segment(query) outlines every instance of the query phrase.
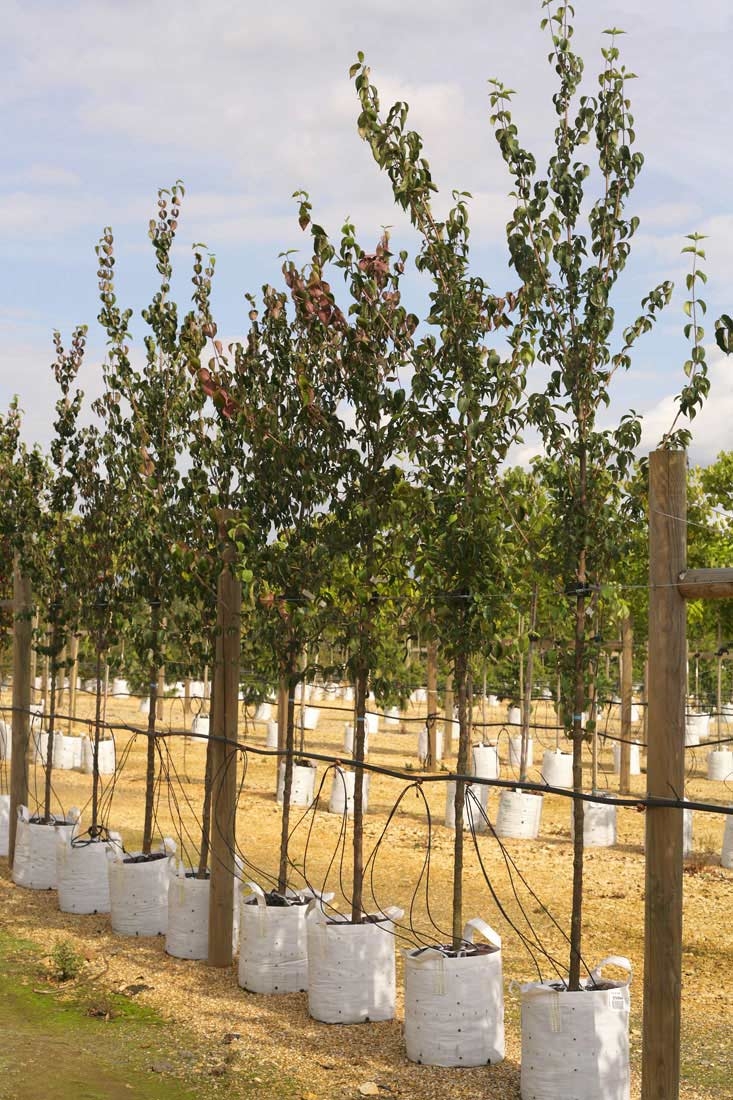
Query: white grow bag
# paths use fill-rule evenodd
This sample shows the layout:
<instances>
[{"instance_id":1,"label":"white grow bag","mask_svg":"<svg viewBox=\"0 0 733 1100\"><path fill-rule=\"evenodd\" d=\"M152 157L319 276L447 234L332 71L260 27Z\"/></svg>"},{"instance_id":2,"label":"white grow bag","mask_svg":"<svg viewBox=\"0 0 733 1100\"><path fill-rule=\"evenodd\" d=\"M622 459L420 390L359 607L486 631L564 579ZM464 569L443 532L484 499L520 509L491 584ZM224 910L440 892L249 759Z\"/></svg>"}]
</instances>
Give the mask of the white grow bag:
<instances>
[{"instance_id":1,"label":"white grow bag","mask_svg":"<svg viewBox=\"0 0 733 1100\"><path fill-rule=\"evenodd\" d=\"M582 991L567 992L557 983L528 983L520 985L522 1045L521 1068L521 1095L524 1100L568 1100L572 1097L584 1100L630 1100L629 1041L628 1037L630 1002L631 963L624 957L610 956L600 962L592 972L593 981L600 982L603 965L614 965L625 969L629 976L625 981L602 981L607 988L595 990L591 980L584 981Z\"/></svg>"},{"instance_id":2,"label":"white grow bag","mask_svg":"<svg viewBox=\"0 0 733 1100\"><path fill-rule=\"evenodd\" d=\"M0 795L0 856L7 857L9 853L9 827L10 805L10 795Z\"/></svg>"},{"instance_id":3,"label":"white grow bag","mask_svg":"<svg viewBox=\"0 0 733 1100\"><path fill-rule=\"evenodd\" d=\"M336 767L333 773L328 809L330 813L342 815L352 816L354 811L354 797L356 782L356 772ZM363 773L362 786L363 812L368 812L368 801L370 777L368 773Z\"/></svg>"},{"instance_id":4,"label":"white grow bag","mask_svg":"<svg viewBox=\"0 0 733 1100\"><path fill-rule=\"evenodd\" d=\"M467 784L465 786L465 796L463 816L463 829L475 832L485 832L487 828L487 823L484 816L487 812L488 804L489 788L483 784ZM455 829L455 799L456 785L455 781L451 781L446 784L445 826Z\"/></svg>"},{"instance_id":5,"label":"white grow bag","mask_svg":"<svg viewBox=\"0 0 733 1100\"><path fill-rule=\"evenodd\" d=\"M307 922L308 903L314 898L309 890L298 894L288 890L286 896L295 900L293 904L284 906L267 906L263 890L255 882L245 882L242 886L240 913L238 982L241 987L255 993L275 994L305 991L308 985ZM322 899L327 902L334 895L326 894ZM302 903L297 902L298 897L304 899Z\"/></svg>"},{"instance_id":6,"label":"white grow bag","mask_svg":"<svg viewBox=\"0 0 733 1100\"><path fill-rule=\"evenodd\" d=\"M268 702L262 702L257 706L254 718L254 721L264 723L269 721L272 716L272 705Z\"/></svg>"},{"instance_id":7,"label":"white grow bag","mask_svg":"<svg viewBox=\"0 0 733 1100\"><path fill-rule=\"evenodd\" d=\"M338 915L327 918L320 907L311 902L307 916L308 984L308 1010L312 1018L327 1023L358 1023L390 1020L394 1017L396 992L394 923L404 912L395 906L385 910L384 918L354 925L346 917Z\"/></svg>"},{"instance_id":8,"label":"white grow bag","mask_svg":"<svg viewBox=\"0 0 733 1100\"><path fill-rule=\"evenodd\" d=\"M353 724L345 723L344 730L344 752L353 757L354 753L354 728ZM369 733L368 722L365 722L365 731L364 754L368 756L369 748Z\"/></svg>"},{"instance_id":9,"label":"white grow bag","mask_svg":"<svg viewBox=\"0 0 733 1100\"><path fill-rule=\"evenodd\" d=\"M80 818L80 812L75 809L70 811L67 819L58 820L50 824L43 824L31 821L27 806L19 806L12 877L16 885L32 889L55 889L57 885L57 845L59 841L70 843L73 832Z\"/></svg>"},{"instance_id":10,"label":"white grow bag","mask_svg":"<svg viewBox=\"0 0 733 1100\"><path fill-rule=\"evenodd\" d=\"M472 748L473 774L477 777L488 779L495 779L499 777L500 771L498 749L497 744L485 743L477 743Z\"/></svg>"},{"instance_id":11,"label":"white grow bag","mask_svg":"<svg viewBox=\"0 0 733 1100\"><path fill-rule=\"evenodd\" d=\"M617 806L600 801L598 802L583 801L584 843L585 847L611 847L616 844L617 834ZM570 811L570 837L574 839L574 808L571 804Z\"/></svg>"},{"instance_id":12,"label":"white grow bag","mask_svg":"<svg viewBox=\"0 0 733 1100\"><path fill-rule=\"evenodd\" d=\"M278 747L278 722L274 719L269 719L267 723L266 734L266 748L276 750Z\"/></svg>"},{"instance_id":13,"label":"white grow bag","mask_svg":"<svg viewBox=\"0 0 733 1100\"><path fill-rule=\"evenodd\" d=\"M113 932L131 936L150 936L164 934L167 928L169 875L175 849L175 842L167 837L163 844L163 849L158 859L137 863L126 863L120 854L108 861L111 922Z\"/></svg>"},{"instance_id":14,"label":"white grow bag","mask_svg":"<svg viewBox=\"0 0 733 1100\"><path fill-rule=\"evenodd\" d=\"M111 687L111 694L114 696L127 696L130 694L128 681L123 678L114 678Z\"/></svg>"},{"instance_id":15,"label":"white grow bag","mask_svg":"<svg viewBox=\"0 0 733 1100\"><path fill-rule=\"evenodd\" d=\"M733 869L733 816L727 815L724 828L721 855L721 866L727 869Z\"/></svg>"},{"instance_id":16,"label":"white grow bag","mask_svg":"<svg viewBox=\"0 0 733 1100\"><path fill-rule=\"evenodd\" d=\"M396 707L388 708L384 717L384 724L386 728L397 728L400 726L401 718L400 708Z\"/></svg>"},{"instance_id":17,"label":"white grow bag","mask_svg":"<svg viewBox=\"0 0 733 1100\"><path fill-rule=\"evenodd\" d=\"M168 913L165 950L167 954L177 958L201 960L208 958L210 886L210 878L198 879L193 871L187 871L181 860L176 868L172 859L169 863L169 881L167 899ZM234 955L239 937L239 910L238 885L241 863L236 856L237 873L234 877L232 949Z\"/></svg>"},{"instance_id":18,"label":"white grow bag","mask_svg":"<svg viewBox=\"0 0 733 1100\"><path fill-rule=\"evenodd\" d=\"M0 760L10 760L12 756L12 729L11 725L0 718Z\"/></svg>"},{"instance_id":19,"label":"white grow bag","mask_svg":"<svg viewBox=\"0 0 733 1100\"><path fill-rule=\"evenodd\" d=\"M724 781L733 778L733 751L729 750L713 750L708 754L707 761L707 775L709 780L718 781Z\"/></svg>"},{"instance_id":20,"label":"white grow bag","mask_svg":"<svg viewBox=\"0 0 733 1100\"><path fill-rule=\"evenodd\" d=\"M418 734L417 756L421 763L427 760L428 756L428 730L425 726ZM436 734L436 762L441 761L443 757L443 728L437 727L435 732Z\"/></svg>"},{"instance_id":21,"label":"white grow bag","mask_svg":"<svg viewBox=\"0 0 733 1100\"><path fill-rule=\"evenodd\" d=\"M404 952L405 961L404 1032L408 1060L419 1063L440 1066L478 1066L501 1061L504 1056L504 1016L501 939L481 918L468 920L463 932L463 939L473 946L475 932L480 933L489 942L453 958L441 948L414 949Z\"/></svg>"},{"instance_id":22,"label":"white grow bag","mask_svg":"<svg viewBox=\"0 0 733 1100\"><path fill-rule=\"evenodd\" d=\"M632 742L629 747L630 749L630 769L629 774L633 776L641 775L640 746L638 742ZM620 774L621 762L621 751L622 747L620 743L614 743L612 748L613 764L613 769L615 774Z\"/></svg>"},{"instance_id":23,"label":"white grow bag","mask_svg":"<svg viewBox=\"0 0 733 1100\"><path fill-rule=\"evenodd\" d=\"M63 912L81 914L106 913L110 911L108 860L122 851L120 834L111 833L109 841L93 840L82 843L70 843L63 836L57 837L57 884L59 909Z\"/></svg>"},{"instance_id":24,"label":"white grow bag","mask_svg":"<svg viewBox=\"0 0 733 1100\"><path fill-rule=\"evenodd\" d=\"M541 778L549 787L572 788L573 782L572 765L573 761L572 754L564 753L560 749L544 751L541 772Z\"/></svg>"},{"instance_id":25,"label":"white grow bag","mask_svg":"<svg viewBox=\"0 0 733 1100\"><path fill-rule=\"evenodd\" d=\"M109 775L114 774L116 765L115 752L115 744L113 739L99 740L98 753L98 769L100 775ZM93 774L94 742L87 737L82 737L81 742L81 771L86 774Z\"/></svg>"},{"instance_id":26,"label":"white grow bag","mask_svg":"<svg viewBox=\"0 0 733 1100\"><path fill-rule=\"evenodd\" d=\"M495 830L497 836L505 838L536 839L539 832L543 801L542 795L517 790L501 790L500 795Z\"/></svg>"},{"instance_id":27,"label":"white grow bag","mask_svg":"<svg viewBox=\"0 0 733 1100\"><path fill-rule=\"evenodd\" d=\"M706 713L687 713L685 723L685 746L695 746L708 736L710 715Z\"/></svg>"},{"instance_id":28,"label":"white grow bag","mask_svg":"<svg viewBox=\"0 0 733 1100\"><path fill-rule=\"evenodd\" d=\"M515 706L510 706L508 710L507 721L509 725L521 725L521 712L519 707Z\"/></svg>"},{"instance_id":29,"label":"white grow bag","mask_svg":"<svg viewBox=\"0 0 733 1100\"><path fill-rule=\"evenodd\" d=\"M303 709L303 713L302 724L304 729L313 730L317 728L320 716L320 709L315 707L305 706Z\"/></svg>"},{"instance_id":30,"label":"white grow bag","mask_svg":"<svg viewBox=\"0 0 733 1100\"><path fill-rule=\"evenodd\" d=\"M317 768L301 765L294 765L292 771L292 778L290 798L290 805L310 806L314 799L315 780ZM282 803L284 799L285 761L279 763L276 796L277 802Z\"/></svg>"},{"instance_id":31,"label":"white grow bag","mask_svg":"<svg viewBox=\"0 0 733 1100\"><path fill-rule=\"evenodd\" d=\"M521 765L521 746L522 740L520 735L512 735L509 739L509 765L518 769ZM528 737L526 760L527 767L533 766L533 739Z\"/></svg>"},{"instance_id":32,"label":"white grow bag","mask_svg":"<svg viewBox=\"0 0 733 1100\"><path fill-rule=\"evenodd\" d=\"M199 737L208 737L210 732L210 715L201 713L197 713L193 718L191 724L191 732Z\"/></svg>"}]
</instances>

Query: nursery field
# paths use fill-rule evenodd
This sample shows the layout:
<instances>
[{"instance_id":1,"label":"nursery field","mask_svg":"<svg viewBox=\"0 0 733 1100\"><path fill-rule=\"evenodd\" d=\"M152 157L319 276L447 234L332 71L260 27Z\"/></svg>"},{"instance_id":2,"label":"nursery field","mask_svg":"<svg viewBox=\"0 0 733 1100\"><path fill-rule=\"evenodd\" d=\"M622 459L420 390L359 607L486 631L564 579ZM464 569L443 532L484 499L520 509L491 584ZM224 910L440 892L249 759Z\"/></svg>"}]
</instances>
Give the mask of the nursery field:
<instances>
[{"instance_id":1,"label":"nursery field","mask_svg":"<svg viewBox=\"0 0 733 1100\"><path fill-rule=\"evenodd\" d=\"M239 989L234 968L219 970L165 956L163 937L130 940L112 934L107 916L68 916L57 911L55 893L19 889L11 883L5 860L0 878L2 933L35 943L48 953L59 938L68 939L85 959L99 989L116 992L134 987L136 1003L156 1011L209 1050L201 1071L207 1089L235 1096L293 1096L309 1100L377 1095L408 1100L519 1097L519 999L511 983L539 977L518 932L565 965L572 876L569 798L546 794L538 840L498 840L487 833L468 843L463 912L484 918L502 936L506 1014L506 1059L502 1064L475 1069L442 1069L411 1064L405 1057L401 1031L401 958L398 950L398 1001L395 1021L342 1027L317 1023L308 1017L306 995L260 996ZM422 784L433 819L429 829L422 795L409 789L387 827L387 818L405 787L420 774L416 750L421 711L415 707L405 711L401 725L370 737L369 763L409 771L405 781L373 773L365 829L366 854L378 848L366 878L367 908L399 905L406 913L398 928L398 947L414 943L411 928L435 939L449 936L453 834L444 824L445 786L441 781ZM693 851L685 865L682 1069L682 1097L712 1100L733 1096L733 925L733 872L720 868L723 816L695 813ZM627 955L633 964L631 1035L634 1097L639 1095L644 907L643 813L625 808L618 811L618 843L612 848L588 848L585 858L584 957L590 967L609 954ZM252 751L242 753L236 841L245 862L244 879L276 874L281 814L275 799L275 756ZM203 795L205 742L172 736L161 740L161 780L156 815L157 834L183 840L191 860ZM290 860L311 884L336 891L335 905L347 909L340 883L349 883L350 833L341 856L342 817L327 812L330 774L314 813L294 808ZM118 759L124 764L115 778L107 825L121 832L127 850L139 848L144 804L146 738L129 730L116 731ZM322 706L318 729L306 732L306 752L341 755L347 703ZM687 798L729 802L730 790L705 778L705 747L687 750ZM53 779L58 808L85 807L90 795L90 776L55 769ZM534 711L535 766L529 777L538 781L542 747L555 747L555 733L538 728L554 722L550 703L539 702ZM113 697L107 703L107 722L134 727L144 724L135 700ZM504 706L488 708L487 721L497 723L503 779L511 779L507 733L498 725L507 712ZM265 726L242 718L239 739L253 750L265 748ZM601 747L599 787L618 791L609 741ZM161 1078L191 1075L183 1054L167 1054ZM182 727L182 701L166 700L162 730ZM77 706L80 718L92 717L93 698L82 695ZM633 793L644 794L645 774L631 777ZM495 820L497 792L489 795L489 818ZM554 977L550 964L539 958L544 978ZM446 745L445 767L454 767L452 746ZM41 790L42 772L39 766L30 788ZM600 728L612 736L619 731L612 721ZM319 763L316 790L327 766ZM430 851L427 893L424 865Z\"/></svg>"}]
</instances>

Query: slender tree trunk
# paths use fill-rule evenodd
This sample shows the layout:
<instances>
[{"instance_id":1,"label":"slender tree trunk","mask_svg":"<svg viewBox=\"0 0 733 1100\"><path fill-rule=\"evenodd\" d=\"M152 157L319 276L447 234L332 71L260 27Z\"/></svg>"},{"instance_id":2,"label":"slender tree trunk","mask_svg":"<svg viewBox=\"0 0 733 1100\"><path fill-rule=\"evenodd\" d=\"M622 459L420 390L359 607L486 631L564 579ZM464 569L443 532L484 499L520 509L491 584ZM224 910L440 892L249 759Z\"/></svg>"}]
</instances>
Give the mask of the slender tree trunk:
<instances>
[{"instance_id":1,"label":"slender tree trunk","mask_svg":"<svg viewBox=\"0 0 733 1100\"><path fill-rule=\"evenodd\" d=\"M295 684L297 679L298 665L297 647L291 643L288 656L287 673L288 692L287 697L287 711L285 737L285 751L283 785L283 803L281 827L280 856L278 879L278 892L284 895L287 889L288 867L288 843L290 827L290 804L294 764ZM278 759L278 776L280 764Z\"/></svg>"},{"instance_id":2,"label":"slender tree trunk","mask_svg":"<svg viewBox=\"0 0 733 1100\"><path fill-rule=\"evenodd\" d=\"M54 615L54 620L51 630L50 687L50 698L48 718L46 764L44 800L44 820L49 822L51 814L53 755L57 701L57 655L60 650L59 637L60 631Z\"/></svg>"},{"instance_id":3,"label":"slender tree trunk","mask_svg":"<svg viewBox=\"0 0 733 1100\"><path fill-rule=\"evenodd\" d=\"M149 677L149 706L147 734L146 783L145 810L142 851L145 855L150 853L152 844L153 820L155 785L155 763L156 745L155 728L156 722L159 664L155 659L150 668ZM158 636L160 628L160 604L152 603L150 611L150 624L155 654L158 650Z\"/></svg>"},{"instance_id":4,"label":"slender tree trunk","mask_svg":"<svg viewBox=\"0 0 733 1100\"><path fill-rule=\"evenodd\" d=\"M91 827L95 830L98 824L98 811L100 778L99 773L99 750L102 716L102 668L103 660L101 647L97 647L96 656L96 668L95 672L96 686L95 711L95 723L93 744L92 795Z\"/></svg>"},{"instance_id":5,"label":"slender tree trunk","mask_svg":"<svg viewBox=\"0 0 733 1100\"><path fill-rule=\"evenodd\" d=\"M72 724L76 718L77 702L78 651L79 652L80 637L78 633L73 633L70 642L70 648L71 666L69 672L69 705L70 709L69 730L71 732Z\"/></svg>"},{"instance_id":6,"label":"slender tree trunk","mask_svg":"<svg viewBox=\"0 0 733 1100\"><path fill-rule=\"evenodd\" d=\"M363 849L363 765L365 757L365 722L368 681L368 668L359 667L355 677L355 704L356 716L354 736L355 754L354 752L355 772L353 826L353 886L351 919L353 923L361 923L363 916L363 874L364 870Z\"/></svg>"},{"instance_id":7,"label":"slender tree trunk","mask_svg":"<svg viewBox=\"0 0 733 1100\"><path fill-rule=\"evenodd\" d=\"M455 825L454 848L452 923L452 948L457 951L461 948L463 928L463 879L464 845L465 781L460 777L456 782L454 802ZM455 658L454 671L455 690L458 702L459 746L456 769L459 776L467 775L469 768L470 736L471 736L468 709L468 663L466 654L460 651Z\"/></svg>"},{"instance_id":8,"label":"slender tree trunk","mask_svg":"<svg viewBox=\"0 0 733 1100\"><path fill-rule=\"evenodd\" d=\"M526 782L528 766L528 749L531 715L531 703L534 678L535 634L537 614L538 592L538 585L534 584L532 592L530 610L528 647L526 658L526 670L522 708L522 722L520 760L520 782Z\"/></svg>"},{"instance_id":9,"label":"slender tree trunk","mask_svg":"<svg viewBox=\"0 0 733 1100\"><path fill-rule=\"evenodd\" d=\"M202 817L201 838L199 860L197 871L197 879L203 879L207 877L211 837L211 802L212 796L214 743L210 735L207 739L204 785L204 799L202 809ZM209 723L210 734L221 726L221 720L216 709L218 701L216 691L210 694L209 716Z\"/></svg>"},{"instance_id":10,"label":"slender tree trunk","mask_svg":"<svg viewBox=\"0 0 733 1100\"><path fill-rule=\"evenodd\" d=\"M427 770L435 773L438 769L437 736L437 645L435 641L429 641L427 647L427 662L426 666L427 678L427 745L428 751Z\"/></svg>"},{"instance_id":11,"label":"slender tree trunk","mask_svg":"<svg viewBox=\"0 0 733 1100\"><path fill-rule=\"evenodd\" d=\"M574 686L572 723L573 739L573 792L581 792L583 788L583 752L584 732L582 726L582 717L586 702L586 603L587 563L585 545L581 542L578 557L577 581L578 589L575 619L574 654ZM582 938L584 855L584 806L581 798L574 798L573 803L574 837L573 842L573 876L569 976L569 991L580 990L580 975ZM579 449L579 466L577 512L585 532L587 508L587 453L583 441Z\"/></svg>"}]
</instances>

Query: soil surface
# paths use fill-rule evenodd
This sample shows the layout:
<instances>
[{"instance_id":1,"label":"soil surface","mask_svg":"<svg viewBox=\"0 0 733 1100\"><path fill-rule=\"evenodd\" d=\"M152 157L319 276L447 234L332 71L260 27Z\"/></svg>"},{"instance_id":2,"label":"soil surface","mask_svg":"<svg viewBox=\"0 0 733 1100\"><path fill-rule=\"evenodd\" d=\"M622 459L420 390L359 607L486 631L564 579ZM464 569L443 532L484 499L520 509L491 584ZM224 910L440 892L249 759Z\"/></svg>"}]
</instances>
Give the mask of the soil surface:
<instances>
[{"instance_id":1,"label":"soil surface","mask_svg":"<svg viewBox=\"0 0 733 1100\"><path fill-rule=\"evenodd\" d=\"M132 939L112 935L108 916L72 916L58 911L55 893L19 889L10 882L6 861L0 861L0 926L5 933L31 941L49 953L58 938L68 939L84 956L101 989L116 992L136 986L135 1003L150 1007L213 1051L214 1067L206 1086L232 1096L291 1096L309 1100L344 1100L362 1095L397 1096L409 1100L511 1099L519 1096L520 1033L517 982L554 978L567 967L571 885L570 800L553 794L544 795L539 838L533 841L466 835L465 918L481 916L502 936L506 1011L506 1060L499 1065L470 1069L439 1069L408 1063L402 1037L402 948L449 941L453 831L445 827L445 783L420 781L417 742L423 708L411 707L397 728L384 725L370 739L370 763L409 771L405 780L372 774L365 831L367 907L375 911L396 904L406 912L397 928L398 986L396 1020L346 1027L316 1023L307 1014L307 995L260 996L239 989L235 966L219 970L165 956L163 937ZM724 815L695 812L693 853L685 865L682 1049L683 1099L721 1100L733 1094L733 871L720 868ZM586 851L583 954L589 968L611 953L627 956L633 964L631 1029L632 1097L639 1097L644 929L644 814L633 808L618 809L616 846ZM241 756L237 832L244 877L269 890L277 871L281 811L275 800L275 756L263 754L266 728L243 712L239 738L253 749ZM351 828L340 817L327 812L332 775L318 762L315 791L323 783L317 811L292 810L291 887L335 890L334 906L348 912ZM171 737L161 739L156 841L172 835L188 866L195 865L202 802L205 742ZM113 697L107 702L107 721L129 727L116 730L119 775L105 780L104 825L121 832L128 852L140 849L144 802L145 738L130 728L145 725L136 700ZM305 752L342 755L344 723L352 718L346 704L330 700L310 703L321 708L317 730L305 732ZM706 746L687 752L686 797L730 805L731 786L706 780ZM82 827L89 822L90 777L76 772L54 771L55 813L77 805L83 808ZM555 747L552 706L541 702L535 712L534 757L540 764L543 747ZM516 777L508 762L508 731L503 707L488 708L484 716L498 736L503 778ZM598 789L617 792L609 740L599 754ZM182 700L167 700L161 730L186 728ZM93 697L81 695L77 715L89 719L93 713ZM44 774L38 765L31 771L31 792L41 795ZM492 789L488 802L489 819L495 821L499 793ZM177 1073L175 1065L158 1073L161 1100L166 1076ZM632 792L644 794L644 774L632 778ZM612 719L602 727L611 737L619 734ZM456 756L450 752L443 763L453 768ZM80 1088L79 1099L98 1095ZM585 786L592 787L589 758Z\"/></svg>"}]
</instances>

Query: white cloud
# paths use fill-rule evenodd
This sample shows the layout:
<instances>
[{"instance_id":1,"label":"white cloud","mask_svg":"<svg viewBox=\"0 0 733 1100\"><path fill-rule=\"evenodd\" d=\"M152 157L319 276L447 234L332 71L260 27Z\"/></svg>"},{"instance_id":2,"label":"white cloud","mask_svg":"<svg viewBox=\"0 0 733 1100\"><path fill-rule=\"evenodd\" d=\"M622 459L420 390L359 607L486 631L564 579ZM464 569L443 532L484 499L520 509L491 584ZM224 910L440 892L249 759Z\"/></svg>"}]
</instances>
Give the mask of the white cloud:
<instances>
[{"instance_id":1,"label":"white cloud","mask_svg":"<svg viewBox=\"0 0 733 1100\"><path fill-rule=\"evenodd\" d=\"M732 449L731 428L733 421L733 362L722 355L714 345L707 349L709 366L710 392L704 405L691 422L681 418L677 424L677 428L688 427L693 435L689 450L690 460L697 464L705 465L713 461L720 451ZM676 410L675 396L668 393L644 413L642 436L639 453L644 455L657 446L674 421ZM681 375L680 387L683 380Z\"/></svg>"}]
</instances>

